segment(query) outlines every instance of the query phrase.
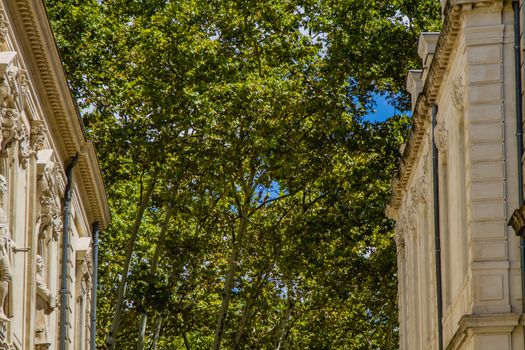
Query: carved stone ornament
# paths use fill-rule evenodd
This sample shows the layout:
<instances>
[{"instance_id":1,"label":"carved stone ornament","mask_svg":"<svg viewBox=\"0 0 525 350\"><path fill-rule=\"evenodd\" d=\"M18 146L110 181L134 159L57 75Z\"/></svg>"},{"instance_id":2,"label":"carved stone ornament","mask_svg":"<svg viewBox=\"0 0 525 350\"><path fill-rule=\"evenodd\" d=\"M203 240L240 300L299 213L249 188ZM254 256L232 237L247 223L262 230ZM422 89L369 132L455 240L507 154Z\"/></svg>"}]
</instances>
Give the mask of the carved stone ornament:
<instances>
[{"instance_id":1,"label":"carved stone ornament","mask_svg":"<svg viewBox=\"0 0 525 350\"><path fill-rule=\"evenodd\" d=\"M30 141L30 145L31 149L35 153L45 148L45 132L44 121L38 120L33 120L31 123Z\"/></svg>"},{"instance_id":2,"label":"carved stone ornament","mask_svg":"<svg viewBox=\"0 0 525 350\"><path fill-rule=\"evenodd\" d=\"M397 254L401 260L405 260L406 259L406 255L405 242L404 237L401 236L403 235L398 235L396 234L395 238L396 242Z\"/></svg>"},{"instance_id":3,"label":"carved stone ornament","mask_svg":"<svg viewBox=\"0 0 525 350\"><path fill-rule=\"evenodd\" d=\"M414 236L415 238L415 234L417 230L417 210L413 207L415 206L411 206L408 211L408 224L410 232L410 236Z\"/></svg>"},{"instance_id":4,"label":"carved stone ornament","mask_svg":"<svg viewBox=\"0 0 525 350\"><path fill-rule=\"evenodd\" d=\"M8 23L4 14L0 14L0 46L4 47L7 43L8 35Z\"/></svg>"},{"instance_id":5,"label":"carved stone ornament","mask_svg":"<svg viewBox=\"0 0 525 350\"><path fill-rule=\"evenodd\" d=\"M40 200L40 214L38 219L39 225L39 239L42 239L48 242L52 239L57 241L62 231L62 227L63 227L60 207L56 200L54 176L55 176L55 165L52 163L47 165L44 171L38 178L38 185L41 191Z\"/></svg>"},{"instance_id":6,"label":"carved stone ornament","mask_svg":"<svg viewBox=\"0 0 525 350\"><path fill-rule=\"evenodd\" d=\"M29 79L27 71L23 69L20 69L18 74L19 78L19 87L20 93L25 99L29 94Z\"/></svg>"},{"instance_id":7,"label":"carved stone ornament","mask_svg":"<svg viewBox=\"0 0 525 350\"><path fill-rule=\"evenodd\" d=\"M52 346L49 328L49 314L53 312L56 307L56 299L55 297L45 283L43 274L44 272L44 263L41 256L37 255L36 262L36 268L37 272L36 277L36 309L35 332L35 349L41 350L48 349Z\"/></svg>"},{"instance_id":8,"label":"carved stone ornament","mask_svg":"<svg viewBox=\"0 0 525 350\"><path fill-rule=\"evenodd\" d=\"M10 251L16 246L13 241L11 241L8 228L7 215L7 182L4 176L0 175L0 322L9 322L10 318L6 314L4 310L4 306L11 282L12 276L12 272L10 260Z\"/></svg>"},{"instance_id":9,"label":"carved stone ornament","mask_svg":"<svg viewBox=\"0 0 525 350\"><path fill-rule=\"evenodd\" d=\"M25 125L24 124L20 124L17 135L18 143L18 148L19 162L21 166L25 169L27 166L31 152L30 148L30 144L29 134Z\"/></svg>"},{"instance_id":10,"label":"carved stone ornament","mask_svg":"<svg viewBox=\"0 0 525 350\"><path fill-rule=\"evenodd\" d=\"M17 132L17 123L19 119L19 113L16 109L6 108L2 108L0 111L1 124L2 128L2 135L0 155L3 157L7 157L7 152L8 148L12 145L16 138Z\"/></svg>"},{"instance_id":11,"label":"carved stone ornament","mask_svg":"<svg viewBox=\"0 0 525 350\"><path fill-rule=\"evenodd\" d=\"M85 259L84 257L88 270L91 271L92 271L93 262L93 258L92 249L88 249L85 255Z\"/></svg>"},{"instance_id":12,"label":"carved stone ornament","mask_svg":"<svg viewBox=\"0 0 525 350\"><path fill-rule=\"evenodd\" d=\"M441 153L445 153L448 147L448 134L444 122L439 122L434 130L434 135L436 146L439 152Z\"/></svg>"},{"instance_id":13,"label":"carved stone ornament","mask_svg":"<svg viewBox=\"0 0 525 350\"><path fill-rule=\"evenodd\" d=\"M18 78L19 78L18 70L16 67L11 69L7 72L7 82L9 86L11 94L11 98L15 101L17 101L19 96L20 96L19 86L19 82Z\"/></svg>"},{"instance_id":14,"label":"carved stone ornament","mask_svg":"<svg viewBox=\"0 0 525 350\"><path fill-rule=\"evenodd\" d=\"M455 107L458 111L462 111L464 108L464 89L463 78L460 76L454 80L451 92L450 91L452 101Z\"/></svg>"},{"instance_id":15,"label":"carved stone ornament","mask_svg":"<svg viewBox=\"0 0 525 350\"><path fill-rule=\"evenodd\" d=\"M509 222L509 225L511 225L517 235L525 239L525 205L522 205L522 206L514 211L512 216Z\"/></svg>"},{"instance_id":16,"label":"carved stone ornament","mask_svg":"<svg viewBox=\"0 0 525 350\"><path fill-rule=\"evenodd\" d=\"M425 175L421 175L416 181L416 183L412 189L412 195L416 203L421 204L427 203L428 199L428 185L427 178Z\"/></svg>"},{"instance_id":17,"label":"carved stone ornament","mask_svg":"<svg viewBox=\"0 0 525 350\"><path fill-rule=\"evenodd\" d=\"M405 245L406 223L406 219L404 215L398 222L396 226L395 233L396 231L395 237L397 252L398 256L403 260L406 258L405 251Z\"/></svg>"}]
</instances>

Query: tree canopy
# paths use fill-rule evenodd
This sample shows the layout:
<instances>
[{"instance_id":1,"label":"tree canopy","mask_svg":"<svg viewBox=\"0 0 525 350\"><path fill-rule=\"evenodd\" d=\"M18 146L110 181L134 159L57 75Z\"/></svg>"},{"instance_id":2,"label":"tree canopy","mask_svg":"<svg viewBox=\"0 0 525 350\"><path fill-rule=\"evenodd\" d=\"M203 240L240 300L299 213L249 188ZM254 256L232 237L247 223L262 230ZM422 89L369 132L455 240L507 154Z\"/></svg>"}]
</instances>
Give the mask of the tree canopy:
<instances>
[{"instance_id":1,"label":"tree canopy","mask_svg":"<svg viewBox=\"0 0 525 350\"><path fill-rule=\"evenodd\" d=\"M79 103L88 135L96 142L112 210L113 223L101 236L98 340L100 347L126 349L394 349L397 345L397 288L392 223L384 217L383 209L389 195L389 180L411 120L399 114L381 123L368 123L364 117L374 106L374 94L384 94L402 111L409 103L403 88L406 69L417 67L416 38L422 30L436 30L439 25L439 2L431 0L236 1L224 0L45 0L73 93Z\"/></svg>"}]
</instances>

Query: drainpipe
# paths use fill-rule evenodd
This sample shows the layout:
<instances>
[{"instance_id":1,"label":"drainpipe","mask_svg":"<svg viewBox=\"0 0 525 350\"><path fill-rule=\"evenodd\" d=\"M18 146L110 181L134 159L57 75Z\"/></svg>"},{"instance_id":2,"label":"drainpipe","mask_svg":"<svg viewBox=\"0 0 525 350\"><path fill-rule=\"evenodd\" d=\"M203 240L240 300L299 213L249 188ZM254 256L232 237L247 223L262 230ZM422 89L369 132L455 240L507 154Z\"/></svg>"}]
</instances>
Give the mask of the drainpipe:
<instances>
[{"instance_id":1,"label":"drainpipe","mask_svg":"<svg viewBox=\"0 0 525 350\"><path fill-rule=\"evenodd\" d=\"M523 189L523 164L522 160L523 156L523 118L522 89L521 66L520 15L520 7L519 0L513 0L514 22L514 40L515 62L515 73L516 117L517 157L518 173L518 202L520 206L523 202L524 198ZM525 312L525 239L521 235L520 240L521 282L522 298L522 312ZM525 328L524 330L524 344L525 342Z\"/></svg>"},{"instance_id":2,"label":"drainpipe","mask_svg":"<svg viewBox=\"0 0 525 350\"><path fill-rule=\"evenodd\" d=\"M439 192L439 182L438 171L439 167L438 158L438 153L434 133L436 127L437 121L436 122L438 109L437 105L433 104L432 107L432 153L433 165L432 169L433 173L434 223L435 255L436 279L437 305L438 345L438 350L443 350L443 326L442 322L443 316L442 303L442 282L441 259L440 234L440 215Z\"/></svg>"},{"instance_id":3,"label":"drainpipe","mask_svg":"<svg viewBox=\"0 0 525 350\"><path fill-rule=\"evenodd\" d=\"M69 245L69 216L72 192L73 169L77 163L78 159L78 152L71 160L66 170L66 186L64 194L64 206L63 229L62 254L61 284L60 315L60 350L66 350L66 326L67 318L68 294L69 294L67 281L68 277Z\"/></svg>"},{"instance_id":4,"label":"drainpipe","mask_svg":"<svg viewBox=\"0 0 525 350\"><path fill-rule=\"evenodd\" d=\"M96 350L96 330L97 308L97 300L98 278L98 232L99 234L98 222L94 222L92 226L92 238L93 242L92 251L93 252L92 256L93 262L92 261L93 270L92 279L93 285L92 294L91 319L90 350Z\"/></svg>"}]
</instances>

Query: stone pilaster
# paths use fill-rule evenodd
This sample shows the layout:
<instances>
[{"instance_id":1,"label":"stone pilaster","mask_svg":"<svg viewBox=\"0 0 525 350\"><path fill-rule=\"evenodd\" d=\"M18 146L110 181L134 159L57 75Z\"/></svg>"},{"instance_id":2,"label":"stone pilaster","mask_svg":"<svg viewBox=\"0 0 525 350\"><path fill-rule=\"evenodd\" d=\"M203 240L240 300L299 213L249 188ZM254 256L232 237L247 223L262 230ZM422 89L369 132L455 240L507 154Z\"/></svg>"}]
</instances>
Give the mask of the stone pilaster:
<instances>
[{"instance_id":1,"label":"stone pilaster","mask_svg":"<svg viewBox=\"0 0 525 350\"><path fill-rule=\"evenodd\" d=\"M466 125L466 145L467 161L469 172L467 178L467 193L469 250L473 288L473 300L470 311L476 314L499 313L507 313L511 311L509 288L509 263L506 221L506 155L504 149L505 136L504 131L504 96L503 75L505 46L512 46L512 41L505 40L505 25L501 23L501 10L493 6L493 13L466 13L466 23L474 23L464 29L466 68L467 107L465 111ZM476 19L468 17L483 16L484 20L490 19L488 25L477 25ZM512 60L507 65L512 67Z\"/></svg>"}]
</instances>

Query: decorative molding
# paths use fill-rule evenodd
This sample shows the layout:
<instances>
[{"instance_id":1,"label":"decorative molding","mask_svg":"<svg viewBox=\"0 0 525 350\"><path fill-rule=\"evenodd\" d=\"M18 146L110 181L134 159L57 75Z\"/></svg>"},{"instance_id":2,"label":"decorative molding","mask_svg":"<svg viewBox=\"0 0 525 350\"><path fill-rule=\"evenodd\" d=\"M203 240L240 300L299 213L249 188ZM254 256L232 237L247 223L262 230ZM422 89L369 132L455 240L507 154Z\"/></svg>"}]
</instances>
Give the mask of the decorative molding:
<instances>
[{"instance_id":1,"label":"decorative molding","mask_svg":"<svg viewBox=\"0 0 525 350\"><path fill-rule=\"evenodd\" d=\"M12 145L16 138L17 134L17 124L19 120L20 114L16 109L8 108L2 108L0 111L2 137L0 153L0 156L7 157L7 152L8 148Z\"/></svg>"},{"instance_id":2,"label":"decorative molding","mask_svg":"<svg viewBox=\"0 0 525 350\"><path fill-rule=\"evenodd\" d=\"M39 188L41 192L40 199L40 213L38 218L39 226L39 234L38 232L39 239L43 239L47 242L51 240L58 240L61 233L63 225L62 226L61 210L59 206L55 189L55 183L54 178L56 174L54 165L48 165L38 179Z\"/></svg>"},{"instance_id":3,"label":"decorative molding","mask_svg":"<svg viewBox=\"0 0 525 350\"><path fill-rule=\"evenodd\" d=\"M397 250L397 254L401 260L405 260L406 258L405 248L406 246L405 242L406 224L406 218L404 215L401 220L399 220L396 226L395 233L396 231L395 238L396 246Z\"/></svg>"},{"instance_id":4,"label":"decorative molding","mask_svg":"<svg viewBox=\"0 0 525 350\"><path fill-rule=\"evenodd\" d=\"M464 107L464 89L465 87L463 82L463 78L460 76L454 80L452 89L450 93L451 97L451 99L457 111L463 111Z\"/></svg>"},{"instance_id":5,"label":"decorative molding","mask_svg":"<svg viewBox=\"0 0 525 350\"><path fill-rule=\"evenodd\" d=\"M19 164L26 170L28 162L31 154L30 143L30 136L26 126L21 122L17 130L18 148L18 152Z\"/></svg>"},{"instance_id":6,"label":"decorative molding","mask_svg":"<svg viewBox=\"0 0 525 350\"><path fill-rule=\"evenodd\" d=\"M430 129L430 118L431 106L435 102L443 83L443 78L448 68L450 58L454 48L457 44L457 39L460 28L461 5L455 5L447 4L444 10L444 21L433 59L426 79L424 83L423 91L419 96L417 100L413 115L411 132L405 150L402 155L403 167L400 167L394 175L392 183L392 195L389 203L386 209L386 213L390 218L397 219L402 200L418 159L423 149L424 140Z\"/></svg>"},{"instance_id":7,"label":"decorative molding","mask_svg":"<svg viewBox=\"0 0 525 350\"><path fill-rule=\"evenodd\" d=\"M35 153L45 148L45 132L46 130L44 121L38 120L32 120L31 123L30 141L30 145L31 151Z\"/></svg>"},{"instance_id":8,"label":"decorative molding","mask_svg":"<svg viewBox=\"0 0 525 350\"><path fill-rule=\"evenodd\" d=\"M446 152L448 148L448 132L447 130L444 122L439 122L434 130L434 136L436 144L437 150L438 148L439 153L446 153Z\"/></svg>"},{"instance_id":9,"label":"decorative molding","mask_svg":"<svg viewBox=\"0 0 525 350\"><path fill-rule=\"evenodd\" d=\"M0 47L5 47L7 43L8 38L9 28L8 30L9 25L4 14L0 14Z\"/></svg>"},{"instance_id":10,"label":"decorative molding","mask_svg":"<svg viewBox=\"0 0 525 350\"><path fill-rule=\"evenodd\" d=\"M75 170L78 174L79 187L81 191L80 196L87 206L89 220L99 222L102 229L109 223L110 217L109 209L103 181L95 150L91 142L87 141L83 131L82 121L65 76L59 54L54 45L48 45L54 42L53 33L47 20L43 21L47 16L44 4L38 1L30 0L5 1L6 10L11 15L10 20L20 23L20 35L19 39L25 52L21 52L26 61L27 67L31 67L31 75L40 78L30 81L36 90L45 93L39 98L46 116L46 123L53 125L53 131L49 130L50 137L57 141L58 153L70 156L79 153L80 157L78 165ZM19 82L23 82L25 78L21 77Z\"/></svg>"},{"instance_id":11,"label":"decorative molding","mask_svg":"<svg viewBox=\"0 0 525 350\"><path fill-rule=\"evenodd\" d=\"M410 238L414 240L416 239L417 233L418 219L417 221L418 214L416 209L414 205L411 205L408 210L408 225L410 234Z\"/></svg>"}]
</instances>

